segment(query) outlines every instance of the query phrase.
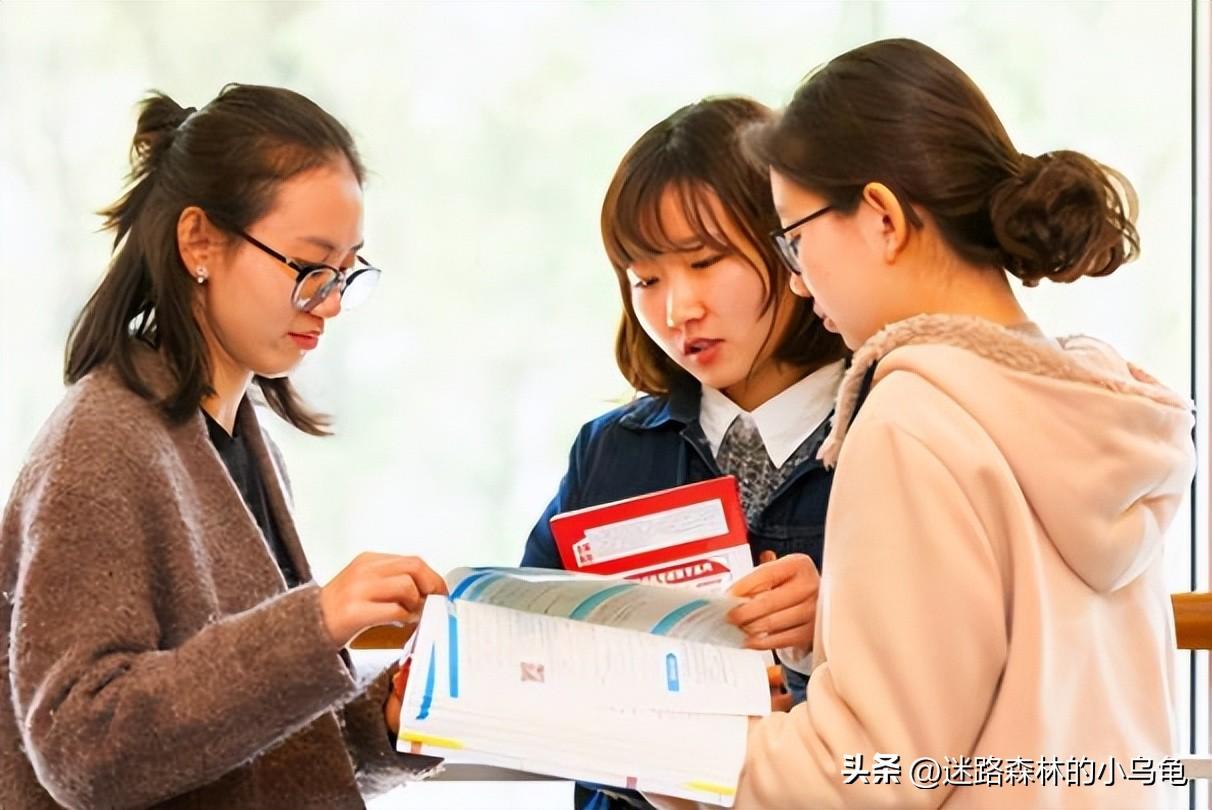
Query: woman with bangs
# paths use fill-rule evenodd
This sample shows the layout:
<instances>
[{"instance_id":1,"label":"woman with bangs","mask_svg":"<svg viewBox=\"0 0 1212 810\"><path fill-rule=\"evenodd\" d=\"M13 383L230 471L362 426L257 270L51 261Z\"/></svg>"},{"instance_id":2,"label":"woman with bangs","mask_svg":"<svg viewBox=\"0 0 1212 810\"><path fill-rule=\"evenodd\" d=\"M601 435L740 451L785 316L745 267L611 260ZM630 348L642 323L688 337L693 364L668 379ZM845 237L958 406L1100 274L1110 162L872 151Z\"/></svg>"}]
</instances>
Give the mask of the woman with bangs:
<instances>
[{"instance_id":1,"label":"woman with bangs","mask_svg":"<svg viewBox=\"0 0 1212 810\"><path fill-rule=\"evenodd\" d=\"M548 524L553 515L730 474L738 479L756 570L735 584L732 593L750 598L729 618L748 633L752 648L778 651L789 694L774 693L773 708L786 709L803 698L811 648L824 526L832 475L815 457L827 432L847 350L813 313L811 301L796 297L789 289L790 276L767 235L779 225L766 172L743 157L739 137L746 128L772 120L772 111L752 99L721 96L683 107L647 131L625 155L608 189L602 209L602 239L619 283L623 312L615 347L619 370L641 396L583 426L572 448L569 465L558 491L529 536L522 565L553 568L562 567ZM577 807L602 808L643 801L635 794L598 792L578 785Z\"/></svg>"}]
</instances>

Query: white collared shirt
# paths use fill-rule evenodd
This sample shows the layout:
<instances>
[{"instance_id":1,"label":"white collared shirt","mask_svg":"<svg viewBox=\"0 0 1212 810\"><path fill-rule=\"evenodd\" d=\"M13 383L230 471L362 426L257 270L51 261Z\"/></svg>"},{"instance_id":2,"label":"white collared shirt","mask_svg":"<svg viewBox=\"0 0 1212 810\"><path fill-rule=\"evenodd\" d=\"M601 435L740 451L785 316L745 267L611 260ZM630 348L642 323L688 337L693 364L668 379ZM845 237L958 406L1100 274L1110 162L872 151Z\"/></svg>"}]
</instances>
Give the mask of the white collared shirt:
<instances>
[{"instance_id":1,"label":"white collared shirt","mask_svg":"<svg viewBox=\"0 0 1212 810\"><path fill-rule=\"evenodd\" d=\"M711 449L713 457L718 456L719 447L728 428L739 415L754 422L768 454L776 469L781 467L831 413L844 369L844 362L839 360L815 371L762 404L751 412L746 412L718 389L703 386L700 404L700 423Z\"/></svg>"},{"instance_id":2,"label":"white collared shirt","mask_svg":"<svg viewBox=\"0 0 1212 810\"><path fill-rule=\"evenodd\" d=\"M755 423L769 457L776 468L780 468L803 443L828 417L833 410L836 396L844 371L844 361L838 361L815 371L770 399L751 412L746 412L719 390L703 385L700 406L700 424L709 443L713 457L717 457L725 432L737 417L746 418ZM776 651L783 665L807 675L812 670L812 650L785 648Z\"/></svg>"}]
</instances>

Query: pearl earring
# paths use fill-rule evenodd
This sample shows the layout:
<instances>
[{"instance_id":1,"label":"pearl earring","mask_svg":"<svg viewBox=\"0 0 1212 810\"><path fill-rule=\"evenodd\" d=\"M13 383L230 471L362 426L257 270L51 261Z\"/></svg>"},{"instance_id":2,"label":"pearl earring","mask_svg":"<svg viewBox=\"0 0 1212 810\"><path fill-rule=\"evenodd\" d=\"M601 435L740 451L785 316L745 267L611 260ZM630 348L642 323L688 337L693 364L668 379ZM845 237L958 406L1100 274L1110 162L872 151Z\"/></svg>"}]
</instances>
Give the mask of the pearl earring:
<instances>
[{"instance_id":1,"label":"pearl earring","mask_svg":"<svg viewBox=\"0 0 1212 810\"><path fill-rule=\"evenodd\" d=\"M195 274L196 282L200 285L204 284L209 276L205 266L200 266L196 269Z\"/></svg>"}]
</instances>

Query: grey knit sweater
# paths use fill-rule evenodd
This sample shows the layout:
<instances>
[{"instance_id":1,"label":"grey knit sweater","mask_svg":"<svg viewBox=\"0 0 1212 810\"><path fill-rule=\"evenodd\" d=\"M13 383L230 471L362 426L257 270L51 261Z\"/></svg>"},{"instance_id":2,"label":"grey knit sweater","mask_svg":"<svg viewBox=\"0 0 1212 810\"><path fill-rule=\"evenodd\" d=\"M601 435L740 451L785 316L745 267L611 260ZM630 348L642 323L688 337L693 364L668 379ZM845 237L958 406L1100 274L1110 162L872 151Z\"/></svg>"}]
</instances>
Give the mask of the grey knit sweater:
<instances>
[{"instance_id":1,"label":"grey knit sweater","mask_svg":"<svg viewBox=\"0 0 1212 810\"><path fill-rule=\"evenodd\" d=\"M169 424L155 405L131 392L112 369L102 368L73 385L36 440L13 490L0 530L0 635L6 655L0 661L0 807L5 808L361 808L365 796L419 776L438 761L395 753L382 714L390 672L366 685L356 683L347 659L332 651L322 620L319 597L287 506L283 470L246 400L237 417L265 482L273 519L304 585L287 591L278 566L208 438L201 414L182 425ZM156 355L146 353L143 376L162 391L168 379Z\"/></svg>"}]
</instances>

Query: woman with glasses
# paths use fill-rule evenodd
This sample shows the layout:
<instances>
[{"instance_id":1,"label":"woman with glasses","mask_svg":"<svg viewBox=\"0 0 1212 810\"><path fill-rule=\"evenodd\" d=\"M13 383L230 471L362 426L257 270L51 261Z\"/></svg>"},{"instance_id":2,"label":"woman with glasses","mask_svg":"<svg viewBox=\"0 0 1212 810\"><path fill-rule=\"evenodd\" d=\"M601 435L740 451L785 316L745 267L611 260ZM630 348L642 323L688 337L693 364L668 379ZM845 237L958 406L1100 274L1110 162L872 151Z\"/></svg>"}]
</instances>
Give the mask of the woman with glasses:
<instances>
[{"instance_id":1,"label":"woman with glasses","mask_svg":"<svg viewBox=\"0 0 1212 810\"><path fill-rule=\"evenodd\" d=\"M251 400L254 387L271 410L301 431L322 436L326 422L302 403L287 376L340 312L365 298L380 274L362 256L362 165L346 128L307 98L278 88L230 85L202 110L185 110L160 93L143 101L133 146L132 182L126 195L104 212L116 239L111 265L71 330L66 353L67 396L39 434L11 494L0 533L0 627L5 651L0 721L0 805L26 808L148 806L180 808L363 807L363 796L415 777L432 762L395 753L392 737L399 705L389 697L390 670L367 685L357 682L343 646L364 627L409 619L428 593L444 591L442 579L415 557L362 554L323 588L313 580L289 511L288 485L279 456L261 429Z\"/></svg>"},{"instance_id":2,"label":"woman with glasses","mask_svg":"<svg viewBox=\"0 0 1212 810\"><path fill-rule=\"evenodd\" d=\"M841 340L824 329L808 303L789 293L788 274L767 235L778 223L765 172L743 158L738 137L746 127L770 120L772 112L754 100L721 96L686 106L648 130L624 156L606 193L601 219L603 241L618 282L623 311L615 351L622 376L643 396L586 424L575 441L560 489L528 537L523 566L561 567L548 522L554 514L729 474L737 476L755 562L764 563L733 588L737 594L754 597L731 618L750 633L752 647L779 651L791 695L774 694L776 709L802 698L812 641L817 575L832 474L815 458L828 426L845 353ZM619 799L579 787L577 805L602 808Z\"/></svg>"},{"instance_id":3,"label":"woman with glasses","mask_svg":"<svg viewBox=\"0 0 1212 810\"><path fill-rule=\"evenodd\" d=\"M842 54L809 76L779 119L758 128L747 142L768 166L782 228L775 234L801 293L855 352L822 457L836 467L818 612L817 660L804 706L752 722L737 807L1186 807L1186 790L1177 790L1176 649L1162 543L1194 473L1191 403L1130 366L1109 347L1090 338L1049 339L1016 301L1010 277L1029 285L1108 275L1138 252L1133 191L1124 177L1076 151L1022 155L973 81L944 56L913 40L886 40Z\"/></svg>"}]
</instances>

